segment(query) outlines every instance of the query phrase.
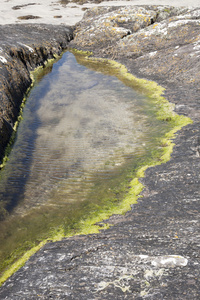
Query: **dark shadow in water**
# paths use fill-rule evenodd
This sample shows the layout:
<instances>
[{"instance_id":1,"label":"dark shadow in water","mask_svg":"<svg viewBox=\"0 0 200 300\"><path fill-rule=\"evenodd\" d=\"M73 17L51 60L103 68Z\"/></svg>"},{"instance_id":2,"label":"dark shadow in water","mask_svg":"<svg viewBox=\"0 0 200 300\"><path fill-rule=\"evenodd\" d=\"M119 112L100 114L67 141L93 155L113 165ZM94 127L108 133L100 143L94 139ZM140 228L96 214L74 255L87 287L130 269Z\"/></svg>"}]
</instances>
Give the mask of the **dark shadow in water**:
<instances>
[{"instance_id":1,"label":"dark shadow in water","mask_svg":"<svg viewBox=\"0 0 200 300\"><path fill-rule=\"evenodd\" d=\"M81 222L88 217L97 216L101 210L107 211L119 204L128 190L130 182L134 177L136 169L148 163L148 158L151 162L153 157L158 157L156 152L160 150L160 138L168 131L167 124L156 119L156 109L149 100L121 82L112 73L110 67L100 63L101 71L105 67L105 74L91 70L77 63L73 55L67 51L60 61L53 66L53 71L43 78L40 85L36 86L31 92L24 110L24 120L20 123L16 141L10 156L10 160L1 174L0 187L0 197L4 199L11 213L6 220L0 223L0 270L3 270L27 250L38 244L42 240L51 237L58 228L62 228L66 234L71 234L81 226Z\"/></svg>"},{"instance_id":2,"label":"dark shadow in water","mask_svg":"<svg viewBox=\"0 0 200 300\"><path fill-rule=\"evenodd\" d=\"M40 121L35 112L37 111L42 104L38 99L40 98L44 98L48 92L50 83L53 78L49 75L53 70L55 75L59 68L64 62L61 58L55 65L51 64L44 68L39 71L37 76L35 80L34 88L37 88L37 94L32 95L32 90L29 94L23 114L28 114L33 119L31 123L29 122L30 120L26 118L26 124L23 119L19 125L18 130L16 134L15 141L12 147L14 148L15 144L18 143L18 148L20 148L20 142L18 142L18 137L20 133L26 138L26 142L23 146L23 150L26 155L18 157L18 163L14 162L14 164L6 165L4 170L1 171L0 176L0 181L3 181L3 185L1 182L0 191L0 200L3 206L7 212L11 213L14 208L23 200L24 191L26 183L29 178L30 170L32 159L32 154L34 150L35 142L38 136L37 131L40 126ZM0 215L0 220L3 220L7 214L3 210L3 215ZM42 80L44 81L41 88L37 87ZM19 184L14 184L16 183L16 179L16 175ZM10 156L13 155L13 150L12 149ZM14 152L17 153L17 149L15 149ZM35 101L31 100L34 98L35 96ZM32 101L32 105L28 105ZM22 134L23 130L25 133ZM48 75L48 77L44 77Z\"/></svg>"}]
</instances>

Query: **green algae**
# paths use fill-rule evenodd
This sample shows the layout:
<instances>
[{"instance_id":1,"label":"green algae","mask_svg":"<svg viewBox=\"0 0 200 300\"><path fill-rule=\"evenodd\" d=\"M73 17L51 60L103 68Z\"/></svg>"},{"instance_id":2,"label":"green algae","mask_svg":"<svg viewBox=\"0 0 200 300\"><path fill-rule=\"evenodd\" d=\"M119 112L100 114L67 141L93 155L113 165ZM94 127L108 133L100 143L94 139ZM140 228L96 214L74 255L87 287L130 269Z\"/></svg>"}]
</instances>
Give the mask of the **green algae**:
<instances>
[{"instance_id":1,"label":"green algae","mask_svg":"<svg viewBox=\"0 0 200 300\"><path fill-rule=\"evenodd\" d=\"M28 96L28 94L33 85L31 83L31 85L27 91L24 97L20 106L19 115L16 122L15 123L13 127L13 131L10 139L7 146L6 147L3 159L2 158L2 163L0 165L0 170L4 168L5 166L5 165L9 159L9 155L12 149L12 147L16 137L17 129L21 120L22 120L23 109L25 105L26 100Z\"/></svg>"},{"instance_id":2,"label":"green algae","mask_svg":"<svg viewBox=\"0 0 200 300\"><path fill-rule=\"evenodd\" d=\"M138 78L128 72L127 68L123 65L115 61L106 59L96 58L91 57L92 53L83 51L71 50L74 54L76 58L79 63L92 69L103 73L107 75L114 75L127 86L132 88L142 94L148 97L151 102L156 108L157 111L156 114L157 119L161 121L167 121L171 125L172 129L166 133L164 138L162 138L161 143L166 146L163 148L163 152L160 158L160 163L166 163L170 158L171 152L172 154L174 143L171 141L175 138L175 134L183 127L187 125L193 123L191 119L185 116L176 114L173 109L175 105L169 102L163 95L165 88L159 86L156 82ZM105 68L105 65L109 65L111 68ZM157 161L156 165L159 163ZM149 166L147 164L147 169Z\"/></svg>"},{"instance_id":3,"label":"green algae","mask_svg":"<svg viewBox=\"0 0 200 300\"><path fill-rule=\"evenodd\" d=\"M175 114L173 110L173 105L171 104L162 96L164 89L152 81L148 81L143 79L139 79L135 77L127 71L126 67L114 61L90 58L91 53L82 53L73 51L78 62L92 69L103 73L107 75L114 75L126 85L136 90L149 98L149 100L156 108L156 115L158 120L169 123L169 127L170 129L160 141L161 147L152 156L141 163L140 167L137 167L136 171L130 172L129 176L122 174L121 179L121 185L117 191L113 188L107 189L107 196L104 195L105 191L102 192L102 206L100 209L100 205L92 204L88 202L81 204L84 210L89 210L86 217L82 217L77 214L70 226L66 225L57 226L49 233L48 238L46 238L36 244L32 243L29 247L30 249L23 255L19 252L20 259L17 259L15 263L12 263L12 257L10 262L12 265L4 274L0 279L0 284L1 284L24 264L30 256L36 252L45 244L50 240L54 241L58 241L65 237L76 235L97 233L101 230L104 230L110 226L108 222L104 224L102 221L107 219L114 214L123 214L130 210L130 205L136 203L142 191L144 186L140 183L139 179L145 176L145 170L150 167L165 163L169 160L174 146L173 140L177 131L181 129L184 126L192 122L189 118ZM101 184L99 187L99 194L101 197ZM114 197L120 193L121 193L121 197ZM88 197L94 197L94 194L90 194ZM98 187L98 179L96 185Z\"/></svg>"}]
</instances>

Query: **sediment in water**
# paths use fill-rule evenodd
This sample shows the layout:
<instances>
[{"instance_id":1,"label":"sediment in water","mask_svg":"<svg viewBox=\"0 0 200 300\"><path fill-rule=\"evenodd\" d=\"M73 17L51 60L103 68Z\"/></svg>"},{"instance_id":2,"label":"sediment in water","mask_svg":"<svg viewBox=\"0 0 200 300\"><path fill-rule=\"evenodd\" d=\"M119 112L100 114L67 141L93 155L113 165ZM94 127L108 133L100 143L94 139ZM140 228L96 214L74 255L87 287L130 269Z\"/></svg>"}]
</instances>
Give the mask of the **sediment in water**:
<instances>
[{"instance_id":1,"label":"sediment in water","mask_svg":"<svg viewBox=\"0 0 200 300\"><path fill-rule=\"evenodd\" d=\"M138 79L126 71L128 70L122 65L116 62L107 60L89 58L83 54L75 50L77 61L80 63L92 69L97 70L110 75L114 75L121 80L124 84L137 90L149 98L151 105L156 107L157 115L157 119L167 122L171 130L160 140L160 144L163 144L162 151L154 152L156 153L140 163L143 165L138 164L137 169L133 171L135 172L134 178L128 183L128 191L125 185L125 191L126 191L119 203L112 203L111 198L107 206L106 202L102 207L98 209L94 216L93 209L88 211L87 216L81 217L81 221L77 220L67 231L62 225L52 231L49 234L48 238L44 240L36 246L26 252L21 259L14 263L10 269L6 272L2 278L2 282L15 271L24 264L26 260L49 240L57 241L67 236L96 233L103 229L107 228L108 224L101 223L103 219L108 219L113 214L123 214L129 210L132 204L137 202L138 195L142 192L143 186L138 179L144 176L144 172L148 167L160 164L169 160L173 145L172 140L177 130L191 122L189 118L179 116L173 112L173 106L162 96L163 88L159 86L154 82L150 82L143 79ZM22 252L18 251L18 258L24 251L24 247ZM10 257L9 262L14 261ZM89 205L87 209L91 209ZM100 223L100 225L95 225Z\"/></svg>"}]
</instances>

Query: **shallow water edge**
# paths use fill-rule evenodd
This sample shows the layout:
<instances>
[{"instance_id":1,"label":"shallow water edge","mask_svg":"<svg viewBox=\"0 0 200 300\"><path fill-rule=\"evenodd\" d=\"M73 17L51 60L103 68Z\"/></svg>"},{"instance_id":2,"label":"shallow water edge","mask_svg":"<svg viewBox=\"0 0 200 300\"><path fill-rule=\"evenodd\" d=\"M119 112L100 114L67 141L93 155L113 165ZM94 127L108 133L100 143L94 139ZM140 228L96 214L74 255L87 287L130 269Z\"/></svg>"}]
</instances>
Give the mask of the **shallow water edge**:
<instances>
[{"instance_id":1,"label":"shallow water edge","mask_svg":"<svg viewBox=\"0 0 200 300\"><path fill-rule=\"evenodd\" d=\"M149 167L164 163L169 160L173 148L173 144L172 140L176 132L186 125L192 122L190 119L185 117L176 115L173 111L173 106L162 96L163 88L158 86L155 82L151 82L141 79L135 78L132 74L128 73L125 67L113 61L103 60L90 58L79 52L76 52L76 57L79 62L86 65L91 68L99 69L101 71L101 66L102 62L110 65L112 72L117 77L125 84L137 89L149 97L149 99L158 107L157 118L162 120L167 118L169 122L174 126L163 138L161 142L164 145L160 157L156 161L152 161L142 167L138 168L136 177L131 182L129 192L119 206L102 212L94 218L89 217L89 218L85 220L79 229L75 234L86 234L98 232L102 230L102 226L94 225L108 218L113 214L120 214L124 213L130 209L130 205L136 202L139 195L143 187L139 180L139 178L143 177L145 170ZM24 264L27 259L47 242L50 240L55 241L74 235L74 233L66 235L60 227L56 232L52 233L51 237L43 241L38 245L30 250L7 271L1 279L1 283L4 281L19 268ZM110 225L105 223L103 229L108 227Z\"/></svg>"}]
</instances>

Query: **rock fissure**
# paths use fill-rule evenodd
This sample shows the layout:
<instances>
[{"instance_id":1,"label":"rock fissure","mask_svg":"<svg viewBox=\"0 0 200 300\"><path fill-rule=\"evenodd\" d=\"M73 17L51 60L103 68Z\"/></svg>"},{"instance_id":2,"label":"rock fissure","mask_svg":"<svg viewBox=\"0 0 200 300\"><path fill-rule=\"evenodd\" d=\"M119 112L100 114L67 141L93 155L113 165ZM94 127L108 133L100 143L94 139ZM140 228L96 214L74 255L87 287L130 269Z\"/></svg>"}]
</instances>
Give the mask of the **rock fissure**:
<instances>
[{"instance_id":1,"label":"rock fissure","mask_svg":"<svg viewBox=\"0 0 200 300\"><path fill-rule=\"evenodd\" d=\"M30 73L35 68L39 66L44 66L47 60L55 58L56 55L60 55L63 50L67 48L69 42L73 37L73 29L69 27L63 26L54 27L49 25L39 25L41 26L33 25L11 25L5 26L1 25L1 36L0 40L1 44L1 53L3 52L4 58L0 62L0 75L3 79L0 83L1 106L0 110L0 160L3 158L5 149L12 135L14 123L16 122L19 114L21 104L24 96L32 81L31 78ZM48 32L51 37L51 41L49 41ZM41 45L41 40L43 41Z\"/></svg>"}]
</instances>

